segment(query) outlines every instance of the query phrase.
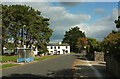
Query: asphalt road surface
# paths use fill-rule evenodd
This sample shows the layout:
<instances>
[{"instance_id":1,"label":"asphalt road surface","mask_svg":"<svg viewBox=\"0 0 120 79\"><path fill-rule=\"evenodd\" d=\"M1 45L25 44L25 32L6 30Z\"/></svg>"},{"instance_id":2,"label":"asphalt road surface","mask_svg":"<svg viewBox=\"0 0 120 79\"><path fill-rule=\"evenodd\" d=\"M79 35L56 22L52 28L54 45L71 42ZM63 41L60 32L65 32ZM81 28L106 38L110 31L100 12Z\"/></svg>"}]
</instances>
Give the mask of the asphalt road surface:
<instances>
[{"instance_id":1,"label":"asphalt road surface","mask_svg":"<svg viewBox=\"0 0 120 79\"><path fill-rule=\"evenodd\" d=\"M2 70L2 74L3 78L8 77L70 77L72 74L72 70L73 64L76 58L77 57L73 54L68 54L70 55L64 55L54 58L46 60L40 61L39 62L25 65L11 68Z\"/></svg>"}]
</instances>

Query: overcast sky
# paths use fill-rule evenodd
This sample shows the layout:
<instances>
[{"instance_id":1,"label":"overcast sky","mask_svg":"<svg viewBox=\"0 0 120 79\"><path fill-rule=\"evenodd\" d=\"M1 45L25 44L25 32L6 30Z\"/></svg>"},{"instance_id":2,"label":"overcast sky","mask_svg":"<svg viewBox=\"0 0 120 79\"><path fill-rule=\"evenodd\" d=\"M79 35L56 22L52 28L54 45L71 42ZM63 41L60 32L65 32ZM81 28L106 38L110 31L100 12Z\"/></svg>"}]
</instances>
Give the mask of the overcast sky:
<instances>
[{"instance_id":1,"label":"overcast sky","mask_svg":"<svg viewBox=\"0 0 120 79\"><path fill-rule=\"evenodd\" d=\"M116 2L84 2L84 0L81 0L81 2L18 2L12 3L14 2L4 3L5 4L25 4L32 7L37 10L41 11L43 16L51 19L50 21L50 25L49 27L54 31L50 39L52 40L49 42L57 42L62 41L62 40L64 37L65 31L69 30L72 27L78 26L80 29L80 30L84 31L87 37L95 38L99 41L103 40L103 38L109 34L112 30L116 30L114 22L116 18L117 20L118 14L118 3Z\"/></svg>"}]
</instances>

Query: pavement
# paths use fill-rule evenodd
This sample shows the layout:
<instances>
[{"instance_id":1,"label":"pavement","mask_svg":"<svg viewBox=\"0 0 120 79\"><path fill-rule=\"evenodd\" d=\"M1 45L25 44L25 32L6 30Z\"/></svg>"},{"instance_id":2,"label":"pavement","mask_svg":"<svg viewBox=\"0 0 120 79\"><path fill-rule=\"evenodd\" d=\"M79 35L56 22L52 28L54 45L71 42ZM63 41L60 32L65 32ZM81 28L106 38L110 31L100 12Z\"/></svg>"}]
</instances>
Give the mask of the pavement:
<instances>
[{"instance_id":1,"label":"pavement","mask_svg":"<svg viewBox=\"0 0 120 79\"><path fill-rule=\"evenodd\" d=\"M106 62L94 61L87 60L87 58L86 57L79 54L78 53L77 58L75 61L72 70L73 68L73 79L90 79L88 78L95 79L118 79L106 70Z\"/></svg>"}]
</instances>

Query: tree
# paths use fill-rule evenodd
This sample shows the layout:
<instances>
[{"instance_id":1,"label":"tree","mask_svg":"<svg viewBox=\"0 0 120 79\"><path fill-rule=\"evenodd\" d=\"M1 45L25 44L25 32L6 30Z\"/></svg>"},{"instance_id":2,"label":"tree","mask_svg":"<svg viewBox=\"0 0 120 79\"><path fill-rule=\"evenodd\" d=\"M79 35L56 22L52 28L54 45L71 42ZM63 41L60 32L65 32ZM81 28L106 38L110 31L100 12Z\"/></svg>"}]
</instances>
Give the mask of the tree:
<instances>
[{"instance_id":1,"label":"tree","mask_svg":"<svg viewBox=\"0 0 120 79\"><path fill-rule=\"evenodd\" d=\"M2 44L1 46L2 40L2 4L0 4L0 51L1 49L0 54L1 55L3 50L1 48Z\"/></svg>"},{"instance_id":2,"label":"tree","mask_svg":"<svg viewBox=\"0 0 120 79\"><path fill-rule=\"evenodd\" d=\"M86 45L87 47L87 38L85 37L81 37L83 38L78 38L78 40L76 46L78 49L79 52L82 48L83 50Z\"/></svg>"},{"instance_id":3,"label":"tree","mask_svg":"<svg viewBox=\"0 0 120 79\"><path fill-rule=\"evenodd\" d=\"M120 28L120 17L119 15L118 20L115 20L116 27L119 28Z\"/></svg>"},{"instance_id":4,"label":"tree","mask_svg":"<svg viewBox=\"0 0 120 79\"><path fill-rule=\"evenodd\" d=\"M120 57L119 59L120 55L120 32L114 32L110 33L107 37L105 37L102 43L104 47L104 50L107 55L111 55L114 56L115 59L120 62Z\"/></svg>"},{"instance_id":5,"label":"tree","mask_svg":"<svg viewBox=\"0 0 120 79\"><path fill-rule=\"evenodd\" d=\"M103 41L97 41L97 44L96 51L101 52L103 52L104 48L102 42Z\"/></svg>"},{"instance_id":6,"label":"tree","mask_svg":"<svg viewBox=\"0 0 120 79\"><path fill-rule=\"evenodd\" d=\"M102 43L105 49L104 48L105 53L107 51L109 51L109 54L113 54L112 53L114 54L114 52L119 52L120 50L120 32L115 32L117 33L113 32L111 33L106 37L104 39Z\"/></svg>"},{"instance_id":7,"label":"tree","mask_svg":"<svg viewBox=\"0 0 120 79\"><path fill-rule=\"evenodd\" d=\"M6 13L3 13L6 11L4 11L5 7L8 8L7 6L3 6L2 4L2 35L1 33L2 37L2 55L3 53L3 48L7 43L8 37L9 39L8 33L8 29L10 21L9 17L8 19L9 15L8 17ZM6 12L9 10L7 8ZM4 14L4 15L3 16L3 14ZM6 19L5 17L6 16Z\"/></svg>"},{"instance_id":8,"label":"tree","mask_svg":"<svg viewBox=\"0 0 120 79\"><path fill-rule=\"evenodd\" d=\"M33 44L37 47L39 51L47 51L46 43L47 43L51 40L49 39L52 34L53 30L48 27L49 25L49 20L51 19L45 18L42 16L41 17L41 12L37 10L36 10L31 7L24 5L14 5L6 6L8 5L3 5L2 8L3 9L2 14L2 29L5 30L3 34L2 33L3 42L1 43L5 43L5 38L7 42L9 38L14 40L14 44L16 48L18 44L18 43L22 43L21 44L22 47L24 43L24 41L27 46L27 47L31 47ZM26 27L23 27L24 26Z\"/></svg>"},{"instance_id":9,"label":"tree","mask_svg":"<svg viewBox=\"0 0 120 79\"><path fill-rule=\"evenodd\" d=\"M76 48L76 43L77 45L78 38L85 37L85 36L84 32L80 31L80 29L77 25L76 27L69 29L70 30L65 32L67 33L65 34L62 42L65 43L66 43L70 44L71 48L71 51L76 52L78 52L78 48Z\"/></svg>"},{"instance_id":10,"label":"tree","mask_svg":"<svg viewBox=\"0 0 120 79\"><path fill-rule=\"evenodd\" d=\"M87 38L87 43L88 41L87 46L87 51L91 53L93 53L94 52L96 47L97 47L97 40L93 38Z\"/></svg>"},{"instance_id":11,"label":"tree","mask_svg":"<svg viewBox=\"0 0 120 79\"><path fill-rule=\"evenodd\" d=\"M88 41L87 46L87 48L88 52L93 53L95 51L99 51L99 52L103 51L103 49L102 42L100 41L95 40L97 39L91 38L87 38L87 43Z\"/></svg>"}]
</instances>

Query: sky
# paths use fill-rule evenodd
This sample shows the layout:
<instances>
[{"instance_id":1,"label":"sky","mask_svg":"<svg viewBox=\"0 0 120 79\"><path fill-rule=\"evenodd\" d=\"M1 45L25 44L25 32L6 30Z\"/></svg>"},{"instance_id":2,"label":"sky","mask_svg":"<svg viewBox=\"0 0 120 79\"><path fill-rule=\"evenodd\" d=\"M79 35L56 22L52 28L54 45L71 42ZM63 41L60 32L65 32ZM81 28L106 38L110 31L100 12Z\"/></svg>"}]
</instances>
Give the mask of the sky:
<instances>
[{"instance_id":1,"label":"sky","mask_svg":"<svg viewBox=\"0 0 120 79\"><path fill-rule=\"evenodd\" d=\"M114 21L117 19L118 15L118 2L86 2L82 1L80 2L6 2L8 3L4 2L3 4L9 4L7 5L18 4L27 5L33 7L33 8L42 12L42 16L49 18L50 18L50 25L49 27L54 31L50 39L51 41L49 42L54 43L61 42L64 37L65 32L69 30L69 29L74 27L77 26L79 27L81 31L85 32L86 36L88 37L97 39L98 41L102 41L112 30L116 30L117 32Z\"/></svg>"}]
</instances>

